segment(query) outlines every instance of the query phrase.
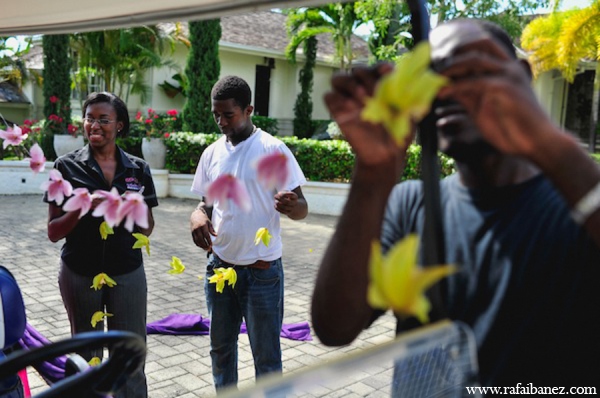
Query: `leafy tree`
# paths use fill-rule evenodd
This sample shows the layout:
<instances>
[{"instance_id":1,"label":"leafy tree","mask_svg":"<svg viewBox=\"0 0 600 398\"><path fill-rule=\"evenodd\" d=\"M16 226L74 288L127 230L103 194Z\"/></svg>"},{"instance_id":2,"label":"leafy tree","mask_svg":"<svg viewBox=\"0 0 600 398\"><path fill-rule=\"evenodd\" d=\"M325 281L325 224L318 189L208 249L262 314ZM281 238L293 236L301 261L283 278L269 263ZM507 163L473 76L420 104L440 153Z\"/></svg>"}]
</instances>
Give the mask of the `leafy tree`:
<instances>
[{"instance_id":1,"label":"leafy tree","mask_svg":"<svg viewBox=\"0 0 600 398\"><path fill-rule=\"evenodd\" d=\"M13 37L7 36L9 37L0 37L0 83L4 82L8 82L20 89L28 75L24 62L22 61L22 57L29 52L31 44L31 39L27 38L24 49L19 44L19 47L15 49L8 47L7 41Z\"/></svg>"},{"instance_id":2,"label":"leafy tree","mask_svg":"<svg viewBox=\"0 0 600 398\"><path fill-rule=\"evenodd\" d=\"M589 149L592 153L595 149L595 134L597 129L600 98L600 0L595 0L589 7L562 12L554 12L546 16L533 20L523 32L522 41L523 48L531 52L530 58L535 74L552 69L558 69L567 81L573 82L579 63L583 60L596 60L596 64L589 139Z\"/></svg>"},{"instance_id":3,"label":"leafy tree","mask_svg":"<svg viewBox=\"0 0 600 398\"><path fill-rule=\"evenodd\" d=\"M219 19L189 22L189 37L190 45L185 72L187 79L187 90L186 94L187 100L183 109L183 130L199 133L211 133L219 130L212 116L212 105L210 93L212 87L219 77L220 71L219 48L219 41L221 37L221 26Z\"/></svg>"},{"instance_id":4,"label":"leafy tree","mask_svg":"<svg viewBox=\"0 0 600 398\"><path fill-rule=\"evenodd\" d=\"M77 56L78 70L75 81L80 92L85 93L92 91L90 87L93 82L100 85L107 91L113 92L127 101L130 94L140 95L141 102L146 102L151 88L145 83L145 73L153 67L174 66L174 62L163 60L161 56L167 49L174 50L174 39L166 34L155 26L141 26L126 29L79 33L72 35L72 46Z\"/></svg>"},{"instance_id":5,"label":"leafy tree","mask_svg":"<svg viewBox=\"0 0 600 398\"><path fill-rule=\"evenodd\" d=\"M45 134L41 144L43 150L48 158L55 158L55 154L52 143L54 134L65 134L67 130L67 126L71 120L70 96L71 92L71 59L69 55L69 35L44 35L42 41L44 56L43 88L44 102L44 115L46 119L46 131L50 134Z\"/></svg>"},{"instance_id":6,"label":"leafy tree","mask_svg":"<svg viewBox=\"0 0 600 398\"><path fill-rule=\"evenodd\" d=\"M532 14L539 8L548 6L548 0L510 0L501 2L494 0L464 0L460 2L449 0L428 0L426 5L430 14L436 23L458 18L476 18L490 20L502 26L513 39L519 39L522 30L529 21L525 15ZM410 13L406 2L398 2L394 0L364 0L356 3L356 11L361 20L373 22L374 30L370 38L371 51L376 59L394 59L401 51L403 47L412 47L412 38L409 33L411 28L410 19Z\"/></svg>"},{"instance_id":7,"label":"leafy tree","mask_svg":"<svg viewBox=\"0 0 600 398\"><path fill-rule=\"evenodd\" d=\"M335 57L339 63L341 69L347 70L351 67L354 57L351 40L354 30L363 23L355 11L355 2L347 3L335 3L322 6L297 9L287 10L288 18L287 22L288 30L292 35L289 43L286 49L286 55L290 60L295 61L296 52L300 45L311 37L315 37L320 34L330 34L334 43L335 49Z\"/></svg>"},{"instance_id":8,"label":"leafy tree","mask_svg":"<svg viewBox=\"0 0 600 398\"><path fill-rule=\"evenodd\" d=\"M301 89L297 97L294 109L295 118L293 122L294 134L301 138L310 138L313 132L312 113L313 108L312 97L314 70L316 59L318 41L315 37L311 37L304 41L304 53L306 57L305 63L299 74L299 81Z\"/></svg>"}]
</instances>

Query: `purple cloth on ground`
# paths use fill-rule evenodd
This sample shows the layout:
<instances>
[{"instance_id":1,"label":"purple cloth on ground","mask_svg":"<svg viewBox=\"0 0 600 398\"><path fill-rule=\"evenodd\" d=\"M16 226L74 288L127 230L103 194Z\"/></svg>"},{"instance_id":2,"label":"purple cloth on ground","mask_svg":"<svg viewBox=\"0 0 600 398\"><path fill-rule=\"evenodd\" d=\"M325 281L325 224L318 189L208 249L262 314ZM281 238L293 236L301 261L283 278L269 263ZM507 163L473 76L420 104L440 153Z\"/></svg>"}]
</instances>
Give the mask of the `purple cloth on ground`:
<instances>
[{"instance_id":1,"label":"purple cloth on ground","mask_svg":"<svg viewBox=\"0 0 600 398\"><path fill-rule=\"evenodd\" d=\"M205 318L201 315L193 314L172 314L162 319L147 324L147 334L154 334L189 335L209 335L210 319ZM307 322L300 322L302 323L285 324L282 326L281 337L301 341L313 341L310 332L310 328ZM246 324L242 323L239 333L247 333Z\"/></svg>"},{"instance_id":2,"label":"purple cloth on ground","mask_svg":"<svg viewBox=\"0 0 600 398\"><path fill-rule=\"evenodd\" d=\"M39 365L35 366L36 369L48 384L52 384L63 379L65 371L65 366L67 358L66 356L60 356L49 361L43 362ZM28 350L51 344L51 342L47 339L33 327L27 323L25 332L19 343L23 349Z\"/></svg>"}]
</instances>

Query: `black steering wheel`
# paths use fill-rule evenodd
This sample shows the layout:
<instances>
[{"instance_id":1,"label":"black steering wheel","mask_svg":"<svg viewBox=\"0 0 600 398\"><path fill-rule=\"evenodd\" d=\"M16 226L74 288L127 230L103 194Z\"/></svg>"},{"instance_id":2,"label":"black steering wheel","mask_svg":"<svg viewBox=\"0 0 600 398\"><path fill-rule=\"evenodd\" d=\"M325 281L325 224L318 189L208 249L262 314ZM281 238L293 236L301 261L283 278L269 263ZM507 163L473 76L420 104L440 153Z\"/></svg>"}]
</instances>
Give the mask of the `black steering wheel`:
<instances>
[{"instance_id":1,"label":"black steering wheel","mask_svg":"<svg viewBox=\"0 0 600 398\"><path fill-rule=\"evenodd\" d=\"M45 346L27 351L18 351L11 354L0 362L0 379L6 378L29 366L35 366L46 360L74 352L82 348L91 349L106 347L111 351L110 358L97 366L91 367L57 382L50 388L35 396L35 398L55 398L68 396L89 397L103 397L111 395L123 385L129 376L142 367L146 356L146 345L142 337L131 332L119 331L111 331L107 332L91 332L78 334L69 339L64 340Z\"/></svg>"}]
</instances>

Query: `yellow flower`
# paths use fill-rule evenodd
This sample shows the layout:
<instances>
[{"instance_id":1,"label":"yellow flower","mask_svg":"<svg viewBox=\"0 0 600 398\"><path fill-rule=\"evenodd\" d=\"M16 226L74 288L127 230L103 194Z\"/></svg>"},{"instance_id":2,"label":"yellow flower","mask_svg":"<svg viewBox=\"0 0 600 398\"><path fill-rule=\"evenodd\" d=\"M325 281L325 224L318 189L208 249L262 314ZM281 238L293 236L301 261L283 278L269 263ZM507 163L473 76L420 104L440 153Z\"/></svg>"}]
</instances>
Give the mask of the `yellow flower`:
<instances>
[{"instance_id":1,"label":"yellow flower","mask_svg":"<svg viewBox=\"0 0 600 398\"><path fill-rule=\"evenodd\" d=\"M114 234L114 230L108 225L106 221L103 221L100 226L99 229L102 239L105 240L107 239L108 235L110 235Z\"/></svg>"},{"instance_id":2,"label":"yellow flower","mask_svg":"<svg viewBox=\"0 0 600 398\"><path fill-rule=\"evenodd\" d=\"M411 119L418 123L429 111L432 102L439 90L448 83L448 79L429 70L430 58L430 46L428 42L421 42L409 53L399 59L393 72L383 77L379 83L372 98L367 99L366 103L361 115L363 120L383 124L400 146L410 131Z\"/></svg>"},{"instance_id":3,"label":"yellow flower","mask_svg":"<svg viewBox=\"0 0 600 398\"><path fill-rule=\"evenodd\" d=\"M96 366L100 364L101 363L101 359L98 357L94 357L87 363L91 366Z\"/></svg>"},{"instance_id":4,"label":"yellow flower","mask_svg":"<svg viewBox=\"0 0 600 398\"><path fill-rule=\"evenodd\" d=\"M386 309L391 308L397 315L406 317L415 316L422 324L429 321L428 315L431 305L424 293L431 286L441 279L457 271L456 267L451 265L420 267L416 266L419 243L417 235L411 234L391 248L386 257L382 256L379 241L373 241L370 258L370 283L368 287L367 300L371 307L378 309Z\"/></svg>"},{"instance_id":5,"label":"yellow flower","mask_svg":"<svg viewBox=\"0 0 600 398\"><path fill-rule=\"evenodd\" d=\"M140 233L133 233L132 235L137 239L132 248L135 249L142 249L140 248L146 247L147 254L150 255L150 242L149 238L145 235Z\"/></svg>"},{"instance_id":6,"label":"yellow flower","mask_svg":"<svg viewBox=\"0 0 600 398\"><path fill-rule=\"evenodd\" d=\"M178 257L172 256L172 260L170 263L172 269L168 271L166 271L170 274L181 274L185 269L186 268Z\"/></svg>"},{"instance_id":7,"label":"yellow flower","mask_svg":"<svg viewBox=\"0 0 600 398\"><path fill-rule=\"evenodd\" d=\"M100 273L93 278L93 283L91 287L92 288L96 290L100 290L103 286L103 285L107 285L108 287L112 287L116 285L117 285L117 283L105 273Z\"/></svg>"},{"instance_id":8,"label":"yellow flower","mask_svg":"<svg viewBox=\"0 0 600 398\"><path fill-rule=\"evenodd\" d=\"M272 237L269 232L267 228L259 228L256 233L255 238L255 242L254 240L255 245L257 245L262 241L264 245L268 247L269 244Z\"/></svg>"},{"instance_id":9,"label":"yellow flower","mask_svg":"<svg viewBox=\"0 0 600 398\"><path fill-rule=\"evenodd\" d=\"M97 323L103 321L105 317L110 317L114 315L110 313L106 313L102 311L97 311L92 315L91 322L92 327L96 327Z\"/></svg>"},{"instance_id":10,"label":"yellow flower","mask_svg":"<svg viewBox=\"0 0 600 398\"><path fill-rule=\"evenodd\" d=\"M223 267L214 269L214 275L209 278L209 283L216 283L216 290L218 293L222 293L225 285L225 281L227 281L229 286L234 287L237 280L237 275L236 271L232 268L224 268Z\"/></svg>"}]
</instances>

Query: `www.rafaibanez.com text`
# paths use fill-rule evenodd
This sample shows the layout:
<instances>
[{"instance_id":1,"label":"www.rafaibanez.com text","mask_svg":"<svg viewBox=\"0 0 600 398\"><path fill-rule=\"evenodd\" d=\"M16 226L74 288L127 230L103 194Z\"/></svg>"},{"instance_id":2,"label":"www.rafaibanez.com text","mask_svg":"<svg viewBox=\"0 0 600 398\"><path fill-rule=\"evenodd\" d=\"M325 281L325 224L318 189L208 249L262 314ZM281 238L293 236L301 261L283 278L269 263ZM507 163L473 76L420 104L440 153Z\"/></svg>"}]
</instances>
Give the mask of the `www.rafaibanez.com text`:
<instances>
[{"instance_id":1,"label":"www.rafaibanez.com text","mask_svg":"<svg viewBox=\"0 0 600 398\"><path fill-rule=\"evenodd\" d=\"M515 386L509 387L465 387L468 394L487 394L491 395L495 394L504 395L535 394L544 394L567 395L571 394L584 395L597 395L598 393L596 387L542 387L534 386L533 383L523 384L519 383Z\"/></svg>"}]
</instances>

